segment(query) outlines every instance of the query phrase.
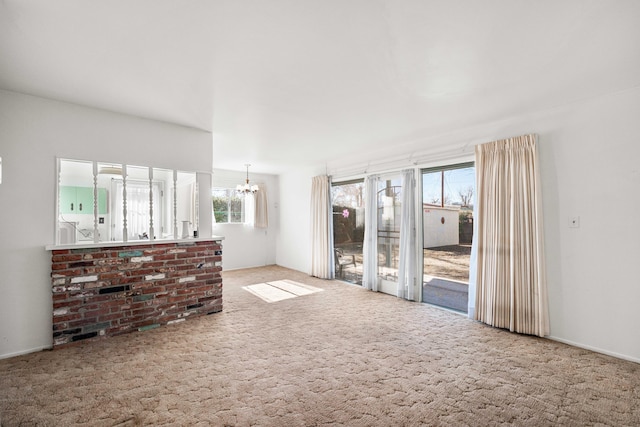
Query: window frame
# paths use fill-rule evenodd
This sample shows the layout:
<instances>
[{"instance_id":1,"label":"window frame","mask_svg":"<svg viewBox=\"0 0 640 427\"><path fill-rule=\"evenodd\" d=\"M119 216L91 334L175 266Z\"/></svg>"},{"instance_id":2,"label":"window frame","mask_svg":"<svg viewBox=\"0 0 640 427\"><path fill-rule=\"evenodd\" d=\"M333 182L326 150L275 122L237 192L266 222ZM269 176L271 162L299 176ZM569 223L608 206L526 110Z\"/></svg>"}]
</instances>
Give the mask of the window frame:
<instances>
[{"instance_id":1,"label":"window frame","mask_svg":"<svg viewBox=\"0 0 640 427\"><path fill-rule=\"evenodd\" d=\"M227 225L244 224L246 220L246 202L244 197L237 194L236 188L230 188L221 186L215 187L215 186L211 188L212 208L212 221L214 226L223 224ZM226 191L226 196L227 201L226 214L227 221L221 222L217 220L213 197L217 197L214 192L222 190ZM240 201L240 221L231 221L234 212L232 210L232 199L236 196Z\"/></svg>"}]
</instances>

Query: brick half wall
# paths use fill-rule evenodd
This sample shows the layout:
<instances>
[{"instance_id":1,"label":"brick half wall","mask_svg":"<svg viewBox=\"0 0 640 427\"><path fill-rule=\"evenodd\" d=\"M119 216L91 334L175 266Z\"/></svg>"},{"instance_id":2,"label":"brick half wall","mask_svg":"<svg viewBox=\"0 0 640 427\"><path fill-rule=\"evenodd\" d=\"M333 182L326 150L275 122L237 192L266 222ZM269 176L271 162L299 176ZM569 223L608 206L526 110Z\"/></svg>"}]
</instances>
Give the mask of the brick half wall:
<instances>
[{"instance_id":1,"label":"brick half wall","mask_svg":"<svg viewBox=\"0 0 640 427\"><path fill-rule=\"evenodd\" d=\"M200 241L100 248L52 250L53 347L57 348L84 340L112 336L135 331L142 331L165 325L183 321L190 317L220 312L222 308L222 250L221 241Z\"/></svg>"}]
</instances>

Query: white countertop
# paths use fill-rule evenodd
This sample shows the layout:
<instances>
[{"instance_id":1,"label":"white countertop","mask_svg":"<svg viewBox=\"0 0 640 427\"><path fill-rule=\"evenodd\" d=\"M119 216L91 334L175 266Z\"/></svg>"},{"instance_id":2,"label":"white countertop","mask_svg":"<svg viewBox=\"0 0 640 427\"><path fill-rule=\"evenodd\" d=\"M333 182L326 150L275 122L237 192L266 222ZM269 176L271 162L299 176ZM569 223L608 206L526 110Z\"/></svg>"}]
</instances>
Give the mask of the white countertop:
<instances>
[{"instance_id":1,"label":"white countertop","mask_svg":"<svg viewBox=\"0 0 640 427\"><path fill-rule=\"evenodd\" d=\"M177 239L157 239L152 241L148 240L136 240L124 242L122 241L108 241L96 243L92 242L84 242L71 244L57 245L48 245L44 248L49 251L54 250L95 248L128 246L138 246L154 244L165 244L169 243L186 244L197 242L204 242L224 240L224 237L220 236L212 236L210 237L205 237Z\"/></svg>"}]
</instances>

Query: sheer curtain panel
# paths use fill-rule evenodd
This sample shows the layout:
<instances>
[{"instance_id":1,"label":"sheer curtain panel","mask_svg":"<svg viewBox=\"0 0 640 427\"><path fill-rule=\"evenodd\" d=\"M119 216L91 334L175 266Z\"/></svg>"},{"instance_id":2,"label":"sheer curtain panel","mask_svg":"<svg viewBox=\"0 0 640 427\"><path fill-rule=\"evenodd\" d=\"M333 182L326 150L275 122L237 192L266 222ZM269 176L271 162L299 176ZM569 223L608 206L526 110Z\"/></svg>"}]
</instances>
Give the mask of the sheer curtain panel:
<instances>
[{"instance_id":1,"label":"sheer curtain panel","mask_svg":"<svg viewBox=\"0 0 640 427\"><path fill-rule=\"evenodd\" d=\"M377 191L378 175L369 175L365 181L365 228L363 248L363 275L362 286L366 289L378 291L378 271L377 222L378 215L377 196Z\"/></svg>"},{"instance_id":2,"label":"sheer curtain panel","mask_svg":"<svg viewBox=\"0 0 640 427\"><path fill-rule=\"evenodd\" d=\"M312 177L311 204L312 255L311 275L319 278L328 279L334 279L335 271L333 251L332 209L330 191L330 177L325 175Z\"/></svg>"},{"instance_id":3,"label":"sheer curtain panel","mask_svg":"<svg viewBox=\"0 0 640 427\"><path fill-rule=\"evenodd\" d=\"M254 212L254 222L253 224L255 228L268 228L268 207L267 190L264 184L258 183L258 191L254 194L255 198L254 203L255 203Z\"/></svg>"},{"instance_id":4,"label":"sheer curtain panel","mask_svg":"<svg viewBox=\"0 0 640 427\"><path fill-rule=\"evenodd\" d=\"M546 282L544 260L542 215L538 163L536 151L536 139L534 135L527 135L476 146L477 212L477 265L475 319L490 325L520 333L542 336L549 334Z\"/></svg>"},{"instance_id":5,"label":"sheer curtain panel","mask_svg":"<svg viewBox=\"0 0 640 427\"><path fill-rule=\"evenodd\" d=\"M397 297L410 300L414 300L414 292L416 276L416 229L415 206L415 172L412 168L402 171L402 199L400 229L399 250L398 283Z\"/></svg>"},{"instance_id":6,"label":"sheer curtain panel","mask_svg":"<svg viewBox=\"0 0 640 427\"><path fill-rule=\"evenodd\" d=\"M255 214L257 199L257 193L253 194L249 193L242 197L244 206L243 208L244 212L244 225L251 227L255 227Z\"/></svg>"}]
</instances>

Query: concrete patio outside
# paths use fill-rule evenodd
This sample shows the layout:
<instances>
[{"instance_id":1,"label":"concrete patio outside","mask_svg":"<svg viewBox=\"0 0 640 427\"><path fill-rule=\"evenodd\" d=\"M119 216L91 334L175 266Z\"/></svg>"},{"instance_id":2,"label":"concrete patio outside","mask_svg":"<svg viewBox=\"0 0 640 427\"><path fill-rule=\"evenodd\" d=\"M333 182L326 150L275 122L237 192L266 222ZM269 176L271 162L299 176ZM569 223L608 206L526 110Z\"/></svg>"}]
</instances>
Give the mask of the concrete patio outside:
<instances>
[{"instance_id":1,"label":"concrete patio outside","mask_svg":"<svg viewBox=\"0 0 640 427\"><path fill-rule=\"evenodd\" d=\"M461 244L434 248L424 249L423 302L441 306L463 312L467 312L469 265L471 245L467 244ZM341 274L336 278L356 284L362 284L362 273L363 261L361 244L335 245L342 249L345 255L355 257L355 265L348 265L343 268ZM397 276L397 270L389 267L383 267L385 277Z\"/></svg>"}]
</instances>

